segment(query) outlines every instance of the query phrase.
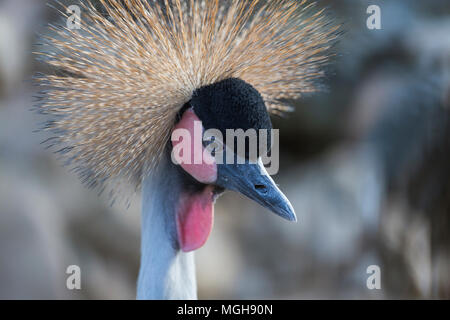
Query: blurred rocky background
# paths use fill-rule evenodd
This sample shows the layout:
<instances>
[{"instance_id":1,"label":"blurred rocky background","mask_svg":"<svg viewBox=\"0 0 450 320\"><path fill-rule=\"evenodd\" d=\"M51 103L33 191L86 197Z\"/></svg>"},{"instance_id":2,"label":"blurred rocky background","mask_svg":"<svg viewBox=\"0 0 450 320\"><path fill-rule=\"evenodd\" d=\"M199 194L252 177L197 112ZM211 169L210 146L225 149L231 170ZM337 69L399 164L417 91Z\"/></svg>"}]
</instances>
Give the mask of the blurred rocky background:
<instances>
[{"instance_id":1,"label":"blurred rocky background","mask_svg":"<svg viewBox=\"0 0 450 320\"><path fill-rule=\"evenodd\" d=\"M286 298L352 298L450 298L450 41L450 2L446 0L319 1L317 6L326 7L345 31L335 49L336 55L328 69L323 92L297 101L295 112L282 119L273 119L281 135L281 169L275 179L292 202L299 219L297 224L287 223L237 194L228 193L218 200L214 230L208 242L197 254L199 298ZM140 200L137 196L129 209L109 206L109 202L83 187L76 177L63 168L54 155L39 144L46 136L35 131L45 119L30 111L35 93L31 80L32 75L47 68L33 58L34 44L47 23L58 22L58 14L43 0L0 0L0 298L5 299L134 299L139 260L140 216ZM66 287L66 268L70 265L80 265L82 274L82 290L69 291ZM382 30L368 30L366 8L372 4L380 5ZM377 264L381 271L381 290L368 290L366 268ZM61 1L73 5L74 1Z\"/></svg>"}]
</instances>

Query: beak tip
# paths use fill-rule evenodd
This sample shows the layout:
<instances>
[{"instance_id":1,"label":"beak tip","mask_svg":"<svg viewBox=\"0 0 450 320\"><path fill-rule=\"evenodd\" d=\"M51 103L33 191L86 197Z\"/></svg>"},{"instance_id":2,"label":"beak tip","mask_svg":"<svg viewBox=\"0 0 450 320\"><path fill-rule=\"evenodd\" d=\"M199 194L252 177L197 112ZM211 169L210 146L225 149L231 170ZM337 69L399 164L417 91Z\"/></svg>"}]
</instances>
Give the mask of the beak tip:
<instances>
[{"instance_id":1,"label":"beak tip","mask_svg":"<svg viewBox=\"0 0 450 320\"><path fill-rule=\"evenodd\" d=\"M289 215L288 214L287 219L291 222L297 223L298 221L297 217L294 211L291 211Z\"/></svg>"},{"instance_id":2,"label":"beak tip","mask_svg":"<svg viewBox=\"0 0 450 320\"><path fill-rule=\"evenodd\" d=\"M290 222L298 223L297 217L295 211L293 207L287 198L280 192L279 197L277 200L275 205L265 205L266 207L267 208L284 219L289 221Z\"/></svg>"},{"instance_id":3,"label":"beak tip","mask_svg":"<svg viewBox=\"0 0 450 320\"><path fill-rule=\"evenodd\" d=\"M298 221L295 211L290 202L286 198L287 206L285 210L286 214L287 221L288 220L292 222L297 223Z\"/></svg>"}]
</instances>

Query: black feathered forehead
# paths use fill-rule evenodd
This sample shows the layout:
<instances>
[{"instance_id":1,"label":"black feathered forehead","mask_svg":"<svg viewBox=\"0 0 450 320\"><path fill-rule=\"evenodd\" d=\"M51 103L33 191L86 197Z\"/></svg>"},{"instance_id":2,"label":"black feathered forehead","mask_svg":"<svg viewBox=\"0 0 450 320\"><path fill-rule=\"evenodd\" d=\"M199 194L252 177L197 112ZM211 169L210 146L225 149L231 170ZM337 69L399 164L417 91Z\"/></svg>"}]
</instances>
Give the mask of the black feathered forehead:
<instances>
[{"instance_id":1,"label":"black feathered forehead","mask_svg":"<svg viewBox=\"0 0 450 320\"><path fill-rule=\"evenodd\" d=\"M272 129L271 120L263 99L258 91L253 86L240 79L234 78L230 78L211 85L205 86L195 91L192 98L191 103L196 114L201 119L205 129L219 129L225 137L226 129L243 129L244 131L250 129Z\"/></svg>"},{"instance_id":2,"label":"black feathered forehead","mask_svg":"<svg viewBox=\"0 0 450 320\"><path fill-rule=\"evenodd\" d=\"M272 130L272 125L271 120L262 96L254 87L242 80L237 78L229 78L196 90L190 102L196 114L200 119L205 129L219 129L223 136L224 142L228 145L226 129L231 129L235 130L240 129L246 131L250 129L256 129L257 156L264 154L271 148L271 134L267 131L267 149L260 150L259 129ZM245 153L241 156L249 157L250 141L246 139L245 144ZM236 153L236 139L235 137L234 148Z\"/></svg>"}]
</instances>

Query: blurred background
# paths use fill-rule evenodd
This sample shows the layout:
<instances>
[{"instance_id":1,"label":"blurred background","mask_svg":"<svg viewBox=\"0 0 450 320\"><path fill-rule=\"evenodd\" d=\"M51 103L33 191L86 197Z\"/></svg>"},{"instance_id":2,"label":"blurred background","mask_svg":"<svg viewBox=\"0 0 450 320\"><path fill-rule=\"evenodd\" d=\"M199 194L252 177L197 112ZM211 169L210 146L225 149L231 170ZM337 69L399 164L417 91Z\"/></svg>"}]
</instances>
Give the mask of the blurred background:
<instances>
[{"instance_id":1,"label":"blurred background","mask_svg":"<svg viewBox=\"0 0 450 320\"><path fill-rule=\"evenodd\" d=\"M287 223L236 193L227 193L217 201L214 230L207 244L197 252L197 272L200 299L307 299L314 298L333 299L450 298L450 2L446 0L370 0L319 0L318 7L325 7L345 31L334 50L336 54L328 68L322 92L294 102L296 111L282 119L274 118L274 126L280 129L280 172L274 178L291 201L298 215L299 224ZM120 206L109 207L109 202L82 186L81 182L58 162L55 156L40 144L46 136L36 130L45 119L30 111L35 93L30 79L33 74L47 70L45 66L35 61L32 52L38 33L45 33L45 24L59 21L58 15L41 0L0 0L0 299L133 299L139 266L140 200L137 195L128 210ZM66 269L70 264L81 267L82 289L70 291L66 288ZM368 5L380 5L382 30L369 30L366 25ZM381 271L381 290L368 290L366 268L377 264ZM63 2L76 5L76 0Z\"/></svg>"}]
</instances>

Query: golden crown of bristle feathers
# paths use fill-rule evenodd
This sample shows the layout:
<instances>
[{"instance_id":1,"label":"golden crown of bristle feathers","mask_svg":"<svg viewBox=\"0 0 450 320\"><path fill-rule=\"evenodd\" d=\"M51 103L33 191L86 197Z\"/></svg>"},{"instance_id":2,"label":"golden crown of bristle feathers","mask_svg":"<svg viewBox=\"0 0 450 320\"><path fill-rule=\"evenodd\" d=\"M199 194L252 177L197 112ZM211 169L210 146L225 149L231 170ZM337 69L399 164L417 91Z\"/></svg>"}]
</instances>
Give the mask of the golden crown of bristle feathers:
<instances>
[{"instance_id":1,"label":"golden crown of bristle feathers","mask_svg":"<svg viewBox=\"0 0 450 320\"><path fill-rule=\"evenodd\" d=\"M315 91L314 82L323 75L320 68L329 58L328 50L336 36L337 27L331 26L322 11L312 13L306 0L265 1L179 0L151 1L139 0L99 0L106 11L101 13L89 2L83 4L81 30L70 30L64 27L50 27L55 34L44 38L51 51L36 53L44 57L48 64L65 72L59 75L44 75L38 78L48 89L39 108L52 118L47 128L57 133L52 141L59 148L64 157L90 186L103 186L107 179L124 178L129 182L139 186L143 175L155 166L169 138L177 114L197 88L231 77L240 78L255 87L264 99L269 111L276 113L285 111L287 107L281 100L298 98L302 93Z\"/></svg>"}]
</instances>

